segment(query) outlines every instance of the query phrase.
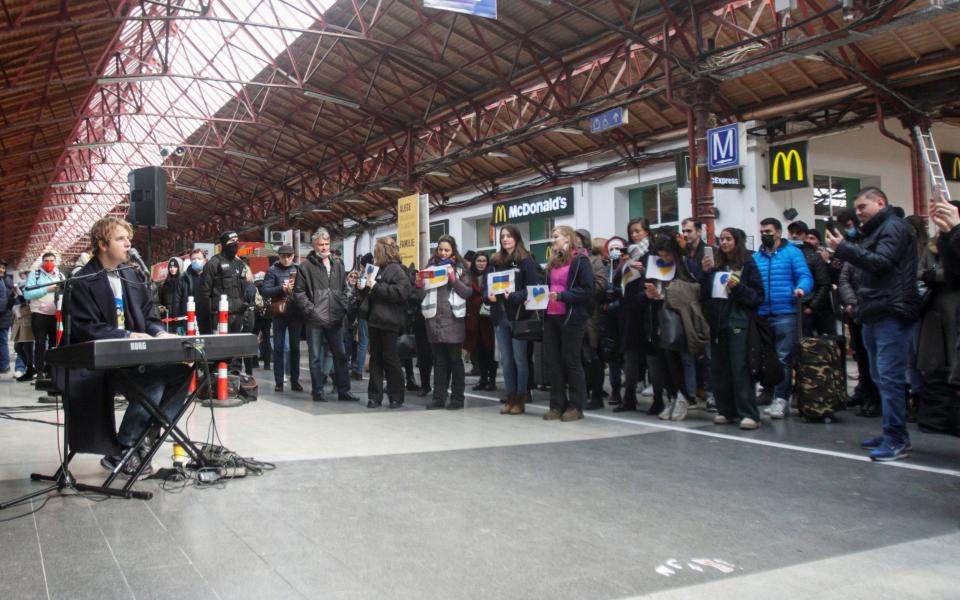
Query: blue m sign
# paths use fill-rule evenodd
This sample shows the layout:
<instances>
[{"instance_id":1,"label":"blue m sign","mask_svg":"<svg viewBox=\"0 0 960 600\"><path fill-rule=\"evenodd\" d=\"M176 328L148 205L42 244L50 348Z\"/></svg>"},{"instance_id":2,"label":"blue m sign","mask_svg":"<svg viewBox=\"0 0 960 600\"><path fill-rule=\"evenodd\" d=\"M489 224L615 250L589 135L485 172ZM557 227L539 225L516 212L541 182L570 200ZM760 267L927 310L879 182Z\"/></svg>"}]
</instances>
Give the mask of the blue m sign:
<instances>
[{"instance_id":1,"label":"blue m sign","mask_svg":"<svg viewBox=\"0 0 960 600\"><path fill-rule=\"evenodd\" d=\"M725 126L709 129L707 135L708 171L722 171L741 166L740 147L740 123L735 123Z\"/></svg>"}]
</instances>

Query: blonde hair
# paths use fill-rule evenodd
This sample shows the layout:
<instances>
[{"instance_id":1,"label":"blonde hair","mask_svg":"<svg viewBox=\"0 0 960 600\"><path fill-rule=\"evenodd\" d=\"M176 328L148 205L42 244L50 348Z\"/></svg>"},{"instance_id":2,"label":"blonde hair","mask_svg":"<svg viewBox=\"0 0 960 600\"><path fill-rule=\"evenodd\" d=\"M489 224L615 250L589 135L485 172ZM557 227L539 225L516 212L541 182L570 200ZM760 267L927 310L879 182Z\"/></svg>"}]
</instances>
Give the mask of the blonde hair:
<instances>
[{"instance_id":1,"label":"blonde hair","mask_svg":"<svg viewBox=\"0 0 960 600\"><path fill-rule=\"evenodd\" d=\"M374 264L380 268L390 263L401 263L399 248L396 241L390 236L378 238L374 248Z\"/></svg>"},{"instance_id":2,"label":"blonde hair","mask_svg":"<svg viewBox=\"0 0 960 600\"><path fill-rule=\"evenodd\" d=\"M592 239L591 248L592 254L596 255L601 256L605 253L607 240L606 238L596 237Z\"/></svg>"},{"instance_id":3,"label":"blonde hair","mask_svg":"<svg viewBox=\"0 0 960 600\"><path fill-rule=\"evenodd\" d=\"M99 256L100 252L99 242L103 242L107 246L110 242L110 237L114 229L118 227L125 229L132 242L133 234L133 228L130 223L123 219L118 217L104 217L95 222L90 231L90 239L93 256Z\"/></svg>"},{"instance_id":4,"label":"blonde hair","mask_svg":"<svg viewBox=\"0 0 960 600\"><path fill-rule=\"evenodd\" d=\"M571 263L576 250L582 248L580 238L572 227L562 225L554 228L552 233L559 233L567 238L569 242L569 247L565 250L558 251L554 249L550 260L549 268L552 269L562 267Z\"/></svg>"}]
</instances>

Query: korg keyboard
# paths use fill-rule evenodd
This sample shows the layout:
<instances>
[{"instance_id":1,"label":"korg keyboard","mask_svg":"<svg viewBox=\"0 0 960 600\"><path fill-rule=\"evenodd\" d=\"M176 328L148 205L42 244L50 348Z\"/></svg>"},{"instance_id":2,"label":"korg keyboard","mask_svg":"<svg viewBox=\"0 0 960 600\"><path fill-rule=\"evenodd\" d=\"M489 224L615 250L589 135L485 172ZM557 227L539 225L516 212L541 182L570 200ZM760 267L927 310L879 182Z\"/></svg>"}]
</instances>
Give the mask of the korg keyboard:
<instances>
[{"instance_id":1,"label":"korg keyboard","mask_svg":"<svg viewBox=\"0 0 960 600\"><path fill-rule=\"evenodd\" d=\"M196 361L202 358L212 362L239 357L254 356L258 354L258 338L252 334L227 334L186 337L167 337L140 339L111 339L90 341L58 347L46 352L46 363L69 368L82 368L92 370L102 370L150 365L161 365ZM193 345L202 344L202 356Z\"/></svg>"}]
</instances>

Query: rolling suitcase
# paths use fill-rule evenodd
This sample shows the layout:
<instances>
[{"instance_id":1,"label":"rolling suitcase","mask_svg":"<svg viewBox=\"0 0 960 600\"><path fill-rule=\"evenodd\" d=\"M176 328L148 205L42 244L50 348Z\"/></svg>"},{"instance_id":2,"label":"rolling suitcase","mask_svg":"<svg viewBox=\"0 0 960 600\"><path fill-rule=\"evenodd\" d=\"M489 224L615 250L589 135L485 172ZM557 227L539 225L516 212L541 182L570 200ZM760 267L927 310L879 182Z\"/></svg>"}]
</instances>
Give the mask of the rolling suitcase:
<instances>
[{"instance_id":1,"label":"rolling suitcase","mask_svg":"<svg viewBox=\"0 0 960 600\"><path fill-rule=\"evenodd\" d=\"M802 337L802 310L798 307L798 330L801 336L794 354L795 378L795 391L800 416L804 422L816 422L829 423L835 420L835 414L845 409L846 401L845 361L842 350L843 344L838 336L826 335L818 337Z\"/></svg>"}]
</instances>

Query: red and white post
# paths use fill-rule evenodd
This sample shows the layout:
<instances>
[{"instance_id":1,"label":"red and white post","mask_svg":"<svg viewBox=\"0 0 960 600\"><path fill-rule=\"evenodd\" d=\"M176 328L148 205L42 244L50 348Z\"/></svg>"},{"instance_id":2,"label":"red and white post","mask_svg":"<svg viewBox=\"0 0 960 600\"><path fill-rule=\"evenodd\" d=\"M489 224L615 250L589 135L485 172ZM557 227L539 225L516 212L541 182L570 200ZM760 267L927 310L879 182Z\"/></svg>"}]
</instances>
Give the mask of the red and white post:
<instances>
[{"instance_id":1,"label":"red and white post","mask_svg":"<svg viewBox=\"0 0 960 600\"><path fill-rule=\"evenodd\" d=\"M225 403L228 399L228 364L225 362L218 363L217 384L217 400ZM227 296L225 294L220 297L218 312L218 326L217 331L218 335L225 335L229 333L228 329L229 325L229 308Z\"/></svg>"},{"instance_id":2,"label":"red and white post","mask_svg":"<svg viewBox=\"0 0 960 600\"><path fill-rule=\"evenodd\" d=\"M187 323L186 328L187 336L197 336L196 315L196 310L195 301L193 296L188 296L187 305ZM193 393L196 389L197 382L196 379L196 372L194 372L191 379L190 385L188 389L188 393Z\"/></svg>"}]
</instances>

